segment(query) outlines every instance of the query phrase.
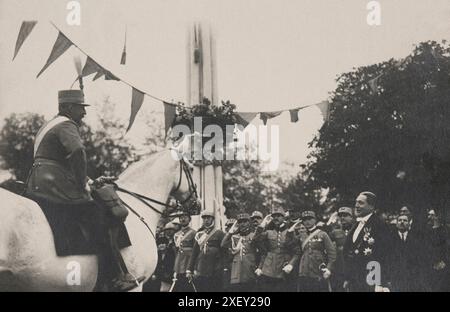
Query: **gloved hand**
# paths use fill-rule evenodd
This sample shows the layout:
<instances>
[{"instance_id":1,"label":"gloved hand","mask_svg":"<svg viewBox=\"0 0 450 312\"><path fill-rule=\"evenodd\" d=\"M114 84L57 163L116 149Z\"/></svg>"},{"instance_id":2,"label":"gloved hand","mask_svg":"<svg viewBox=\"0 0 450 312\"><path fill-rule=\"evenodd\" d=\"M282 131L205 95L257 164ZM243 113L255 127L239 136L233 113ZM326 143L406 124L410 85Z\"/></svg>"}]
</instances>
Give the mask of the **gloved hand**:
<instances>
[{"instance_id":1,"label":"gloved hand","mask_svg":"<svg viewBox=\"0 0 450 312\"><path fill-rule=\"evenodd\" d=\"M326 268L322 270L324 280L325 279L326 279L330 278L331 274L330 270L327 268Z\"/></svg>"},{"instance_id":2,"label":"gloved hand","mask_svg":"<svg viewBox=\"0 0 450 312\"><path fill-rule=\"evenodd\" d=\"M290 264L288 264L282 268L283 272L285 272L287 274L291 273L292 269L293 271L293 266Z\"/></svg>"},{"instance_id":3,"label":"gloved hand","mask_svg":"<svg viewBox=\"0 0 450 312\"><path fill-rule=\"evenodd\" d=\"M118 179L116 177L102 176L93 181L93 183L94 187L99 188L103 186L104 184L108 184L112 183Z\"/></svg>"},{"instance_id":4,"label":"gloved hand","mask_svg":"<svg viewBox=\"0 0 450 312\"><path fill-rule=\"evenodd\" d=\"M238 230L238 226L237 221L238 223L237 219L233 224L229 231L230 234L235 234Z\"/></svg>"},{"instance_id":5,"label":"gloved hand","mask_svg":"<svg viewBox=\"0 0 450 312\"><path fill-rule=\"evenodd\" d=\"M258 267L255 271L255 273L257 276L261 276L262 274L262 270L259 268Z\"/></svg>"},{"instance_id":6,"label":"gloved hand","mask_svg":"<svg viewBox=\"0 0 450 312\"><path fill-rule=\"evenodd\" d=\"M261 227L265 228L273 219L273 218L271 215L267 215L263 220L260 225Z\"/></svg>"},{"instance_id":7,"label":"gloved hand","mask_svg":"<svg viewBox=\"0 0 450 312\"><path fill-rule=\"evenodd\" d=\"M186 273L186 278L189 280L187 281L192 281L193 277L193 275L191 271L187 270Z\"/></svg>"}]
</instances>

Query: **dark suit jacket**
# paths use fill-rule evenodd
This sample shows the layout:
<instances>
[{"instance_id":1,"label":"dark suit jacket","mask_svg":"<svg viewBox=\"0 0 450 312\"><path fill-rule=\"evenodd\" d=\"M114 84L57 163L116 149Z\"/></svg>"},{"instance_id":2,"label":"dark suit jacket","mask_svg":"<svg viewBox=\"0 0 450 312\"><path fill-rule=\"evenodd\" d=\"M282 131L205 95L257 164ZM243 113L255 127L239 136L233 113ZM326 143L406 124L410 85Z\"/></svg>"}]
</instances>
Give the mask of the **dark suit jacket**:
<instances>
[{"instance_id":1,"label":"dark suit jacket","mask_svg":"<svg viewBox=\"0 0 450 312\"><path fill-rule=\"evenodd\" d=\"M392 235L393 239L391 275L392 291L409 292L426 291L427 287L425 281L426 263L428 263L428 252L426 252L428 243L419 237L416 231L412 231L407 233L406 241L402 240L397 230Z\"/></svg>"},{"instance_id":2,"label":"dark suit jacket","mask_svg":"<svg viewBox=\"0 0 450 312\"><path fill-rule=\"evenodd\" d=\"M358 225L358 221L352 228L348 235L343 249L344 261L344 271L345 279L350 282L350 291L373 291L375 286L367 284L367 277L371 269L367 267L370 261L377 261L380 265L381 286L387 286L390 281L390 258L392 246L392 236L386 224L373 214L366 223L359 234L355 242L353 242L353 235Z\"/></svg>"}]
</instances>

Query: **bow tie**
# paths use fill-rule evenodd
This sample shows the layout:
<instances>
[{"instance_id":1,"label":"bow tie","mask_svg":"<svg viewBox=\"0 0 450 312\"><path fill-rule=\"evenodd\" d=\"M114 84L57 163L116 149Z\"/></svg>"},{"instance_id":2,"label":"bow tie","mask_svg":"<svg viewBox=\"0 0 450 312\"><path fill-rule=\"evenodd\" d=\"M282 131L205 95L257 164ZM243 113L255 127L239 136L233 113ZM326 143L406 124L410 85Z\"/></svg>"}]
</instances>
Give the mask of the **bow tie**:
<instances>
[{"instance_id":1,"label":"bow tie","mask_svg":"<svg viewBox=\"0 0 450 312\"><path fill-rule=\"evenodd\" d=\"M358 222L365 223L368 221L364 220L364 218L357 218L356 221Z\"/></svg>"}]
</instances>

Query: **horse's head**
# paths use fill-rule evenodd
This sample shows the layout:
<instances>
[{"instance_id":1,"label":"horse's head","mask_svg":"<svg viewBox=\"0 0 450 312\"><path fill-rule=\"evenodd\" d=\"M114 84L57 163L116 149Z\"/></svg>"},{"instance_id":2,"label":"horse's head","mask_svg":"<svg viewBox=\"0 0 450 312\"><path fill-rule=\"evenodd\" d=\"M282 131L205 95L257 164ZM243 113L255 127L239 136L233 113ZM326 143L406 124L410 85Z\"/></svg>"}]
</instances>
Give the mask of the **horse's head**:
<instances>
[{"instance_id":1,"label":"horse's head","mask_svg":"<svg viewBox=\"0 0 450 312\"><path fill-rule=\"evenodd\" d=\"M179 180L174 188L171 193L177 200L177 210L189 213L191 215L196 215L200 213L201 208L201 204L199 200L196 185L194 181L193 176L194 166L182 157L179 162L180 169L179 170Z\"/></svg>"},{"instance_id":2,"label":"horse's head","mask_svg":"<svg viewBox=\"0 0 450 312\"><path fill-rule=\"evenodd\" d=\"M193 172L193 167L185 158L178 154L176 149L171 149L156 153L130 166L119 178L118 185L120 185L119 190L129 194L137 198L148 207L160 214L166 214L182 210L197 215L200 211L196 187L192 176ZM177 204L169 203L169 195L176 199Z\"/></svg>"}]
</instances>

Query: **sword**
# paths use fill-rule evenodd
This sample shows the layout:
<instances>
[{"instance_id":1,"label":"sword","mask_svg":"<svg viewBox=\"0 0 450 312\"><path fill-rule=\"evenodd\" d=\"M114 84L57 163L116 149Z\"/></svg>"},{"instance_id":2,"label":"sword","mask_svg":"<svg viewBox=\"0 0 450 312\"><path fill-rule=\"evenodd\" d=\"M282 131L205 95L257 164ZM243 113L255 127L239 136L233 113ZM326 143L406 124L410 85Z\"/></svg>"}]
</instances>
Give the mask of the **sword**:
<instances>
[{"instance_id":1,"label":"sword","mask_svg":"<svg viewBox=\"0 0 450 312\"><path fill-rule=\"evenodd\" d=\"M169 292L173 292L174 286L175 286L177 281L176 274L175 272L172 284L169 290Z\"/></svg>"},{"instance_id":2,"label":"sword","mask_svg":"<svg viewBox=\"0 0 450 312\"><path fill-rule=\"evenodd\" d=\"M194 292L198 292L196 287L192 279L188 282L192 285L192 286L194 290Z\"/></svg>"}]
</instances>

